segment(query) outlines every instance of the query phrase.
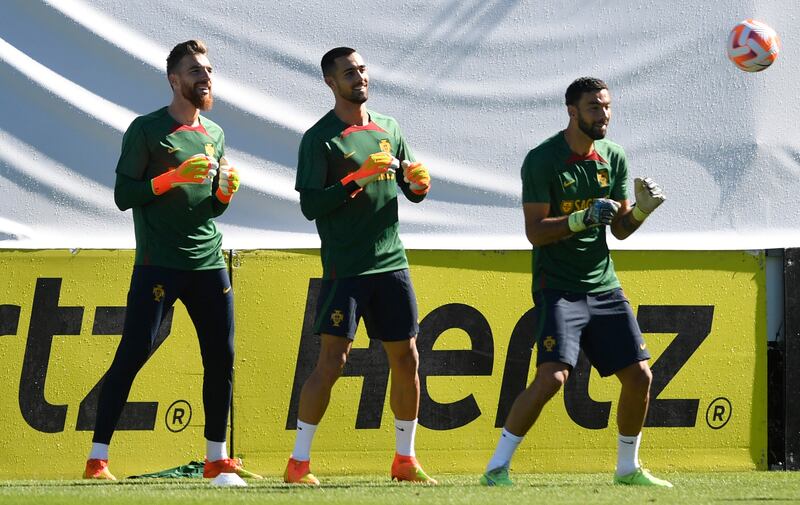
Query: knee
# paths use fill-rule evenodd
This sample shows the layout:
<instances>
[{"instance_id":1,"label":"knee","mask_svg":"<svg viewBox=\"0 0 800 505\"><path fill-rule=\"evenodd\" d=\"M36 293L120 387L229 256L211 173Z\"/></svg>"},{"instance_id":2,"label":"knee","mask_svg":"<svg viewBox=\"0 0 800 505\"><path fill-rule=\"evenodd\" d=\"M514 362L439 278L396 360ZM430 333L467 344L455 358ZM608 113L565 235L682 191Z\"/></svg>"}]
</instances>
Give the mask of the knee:
<instances>
[{"instance_id":1,"label":"knee","mask_svg":"<svg viewBox=\"0 0 800 505\"><path fill-rule=\"evenodd\" d=\"M416 375L418 371L419 361L419 357L418 352L415 347L410 347L408 351L397 357L394 361L396 371L408 375Z\"/></svg>"},{"instance_id":2,"label":"knee","mask_svg":"<svg viewBox=\"0 0 800 505\"><path fill-rule=\"evenodd\" d=\"M235 353L233 347L226 347L220 354L218 357L219 362L224 369L228 369L232 370L234 366Z\"/></svg>"},{"instance_id":3,"label":"knee","mask_svg":"<svg viewBox=\"0 0 800 505\"><path fill-rule=\"evenodd\" d=\"M151 353L152 348L148 345L123 345L121 344L116 353L108 372L108 376L115 376L119 375L123 376L134 375L142 368L147 361Z\"/></svg>"},{"instance_id":4,"label":"knee","mask_svg":"<svg viewBox=\"0 0 800 505\"><path fill-rule=\"evenodd\" d=\"M220 373L228 375L232 374L232 372L234 365L234 351L232 347L226 346L201 353L204 370L207 372L216 373Z\"/></svg>"},{"instance_id":5,"label":"knee","mask_svg":"<svg viewBox=\"0 0 800 505\"><path fill-rule=\"evenodd\" d=\"M315 368L314 373L317 379L326 383L331 384L335 383L342 374L347 358L346 354L330 354L332 355L320 356L320 357Z\"/></svg>"},{"instance_id":6,"label":"knee","mask_svg":"<svg viewBox=\"0 0 800 505\"><path fill-rule=\"evenodd\" d=\"M561 370L549 372L546 373L537 371L534 383L535 388L548 398L554 396L564 385L568 377L568 372Z\"/></svg>"},{"instance_id":7,"label":"knee","mask_svg":"<svg viewBox=\"0 0 800 505\"><path fill-rule=\"evenodd\" d=\"M653 377L650 368L646 364L642 365L641 363L634 366L633 370L628 374L626 376L625 386L639 392L644 396L648 395L652 382Z\"/></svg>"}]
</instances>

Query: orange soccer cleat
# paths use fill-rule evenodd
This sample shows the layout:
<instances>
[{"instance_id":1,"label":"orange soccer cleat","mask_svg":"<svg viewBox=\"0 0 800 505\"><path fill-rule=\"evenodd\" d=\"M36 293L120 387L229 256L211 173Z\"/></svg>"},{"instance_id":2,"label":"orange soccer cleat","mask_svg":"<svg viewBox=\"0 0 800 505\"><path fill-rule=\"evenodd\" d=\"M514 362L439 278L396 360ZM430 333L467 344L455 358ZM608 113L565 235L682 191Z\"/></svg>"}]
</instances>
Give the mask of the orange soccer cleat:
<instances>
[{"instance_id":1,"label":"orange soccer cleat","mask_svg":"<svg viewBox=\"0 0 800 505\"><path fill-rule=\"evenodd\" d=\"M83 476L84 479L107 480L114 481L118 479L108 470L108 459L89 459L88 458Z\"/></svg>"},{"instance_id":2,"label":"orange soccer cleat","mask_svg":"<svg viewBox=\"0 0 800 505\"><path fill-rule=\"evenodd\" d=\"M212 461L205 460L203 475L204 478L214 478L223 473L234 473L243 478L259 479L263 479L263 477L257 474L248 471L243 468L241 458L223 458L223 459Z\"/></svg>"},{"instance_id":3,"label":"orange soccer cleat","mask_svg":"<svg viewBox=\"0 0 800 505\"><path fill-rule=\"evenodd\" d=\"M300 461L290 458L284 473L284 482L294 484L302 484L306 485L319 486L320 484L319 480L310 472L310 461Z\"/></svg>"},{"instance_id":4,"label":"orange soccer cleat","mask_svg":"<svg viewBox=\"0 0 800 505\"><path fill-rule=\"evenodd\" d=\"M436 485L437 481L426 474L414 456L403 456L396 453L391 469L391 474L392 480L413 482L418 483Z\"/></svg>"}]
</instances>

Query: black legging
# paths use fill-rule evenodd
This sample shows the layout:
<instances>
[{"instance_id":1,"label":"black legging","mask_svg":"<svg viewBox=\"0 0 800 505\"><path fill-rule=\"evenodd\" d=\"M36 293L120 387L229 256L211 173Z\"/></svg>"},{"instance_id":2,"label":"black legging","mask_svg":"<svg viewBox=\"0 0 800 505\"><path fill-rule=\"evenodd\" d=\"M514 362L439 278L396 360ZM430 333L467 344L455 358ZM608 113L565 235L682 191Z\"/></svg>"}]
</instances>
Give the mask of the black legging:
<instances>
[{"instance_id":1,"label":"black legging","mask_svg":"<svg viewBox=\"0 0 800 505\"><path fill-rule=\"evenodd\" d=\"M204 370L203 385L203 401L205 413L205 439L220 442L226 441L226 430L232 395L232 377L234 350L233 294L228 274L225 269L186 271L150 266L135 266L132 275L122 337L114 358L100 391L93 442L109 444L129 394L134 378L152 353L160 325L169 308L179 299L183 302L197 332Z\"/></svg>"}]
</instances>

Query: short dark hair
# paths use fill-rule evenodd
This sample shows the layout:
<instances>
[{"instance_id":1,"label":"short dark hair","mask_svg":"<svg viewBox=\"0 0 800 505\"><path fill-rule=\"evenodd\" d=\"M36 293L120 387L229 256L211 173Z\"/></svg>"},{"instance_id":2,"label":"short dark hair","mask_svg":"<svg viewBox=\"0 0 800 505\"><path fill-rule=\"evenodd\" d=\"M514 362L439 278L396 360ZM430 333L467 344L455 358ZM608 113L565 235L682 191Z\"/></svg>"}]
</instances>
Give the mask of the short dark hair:
<instances>
[{"instance_id":1,"label":"short dark hair","mask_svg":"<svg viewBox=\"0 0 800 505\"><path fill-rule=\"evenodd\" d=\"M335 60L340 57L349 55L356 52L355 49L348 47L337 47L330 50L324 54L321 60L321 67L323 76L328 76L332 74L335 69Z\"/></svg>"},{"instance_id":2,"label":"short dark hair","mask_svg":"<svg viewBox=\"0 0 800 505\"><path fill-rule=\"evenodd\" d=\"M572 105L577 105L583 93L590 92L597 92L608 88L605 82L600 79L591 77L580 77L572 82L568 87L565 94L565 102L567 106Z\"/></svg>"},{"instance_id":3,"label":"short dark hair","mask_svg":"<svg viewBox=\"0 0 800 505\"><path fill-rule=\"evenodd\" d=\"M175 70L180 61L187 55L206 54L208 51L206 45L200 40L193 39L178 44L172 49L167 58L167 74L174 73Z\"/></svg>"}]
</instances>

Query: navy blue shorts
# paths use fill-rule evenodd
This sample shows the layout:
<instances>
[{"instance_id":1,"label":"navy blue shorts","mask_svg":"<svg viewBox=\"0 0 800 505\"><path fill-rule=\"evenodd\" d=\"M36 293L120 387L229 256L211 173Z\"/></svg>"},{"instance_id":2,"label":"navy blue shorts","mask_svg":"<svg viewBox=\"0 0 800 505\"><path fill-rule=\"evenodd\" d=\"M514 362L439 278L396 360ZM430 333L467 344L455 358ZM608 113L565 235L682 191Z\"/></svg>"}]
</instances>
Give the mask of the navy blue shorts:
<instances>
[{"instance_id":1,"label":"navy blue shorts","mask_svg":"<svg viewBox=\"0 0 800 505\"><path fill-rule=\"evenodd\" d=\"M314 331L317 334L329 334L354 339L359 321L363 317L368 336L373 339L384 341L400 341L415 337L419 330L416 299L408 269L345 278L322 280L318 301Z\"/></svg>"},{"instance_id":2,"label":"navy blue shorts","mask_svg":"<svg viewBox=\"0 0 800 505\"><path fill-rule=\"evenodd\" d=\"M544 289L533 294L537 319L537 365L546 362L560 362L575 367L581 348L590 362L604 378L636 362L651 359L645 343L629 302L620 288L596 294L574 293L551 289Z\"/></svg>"}]
</instances>

